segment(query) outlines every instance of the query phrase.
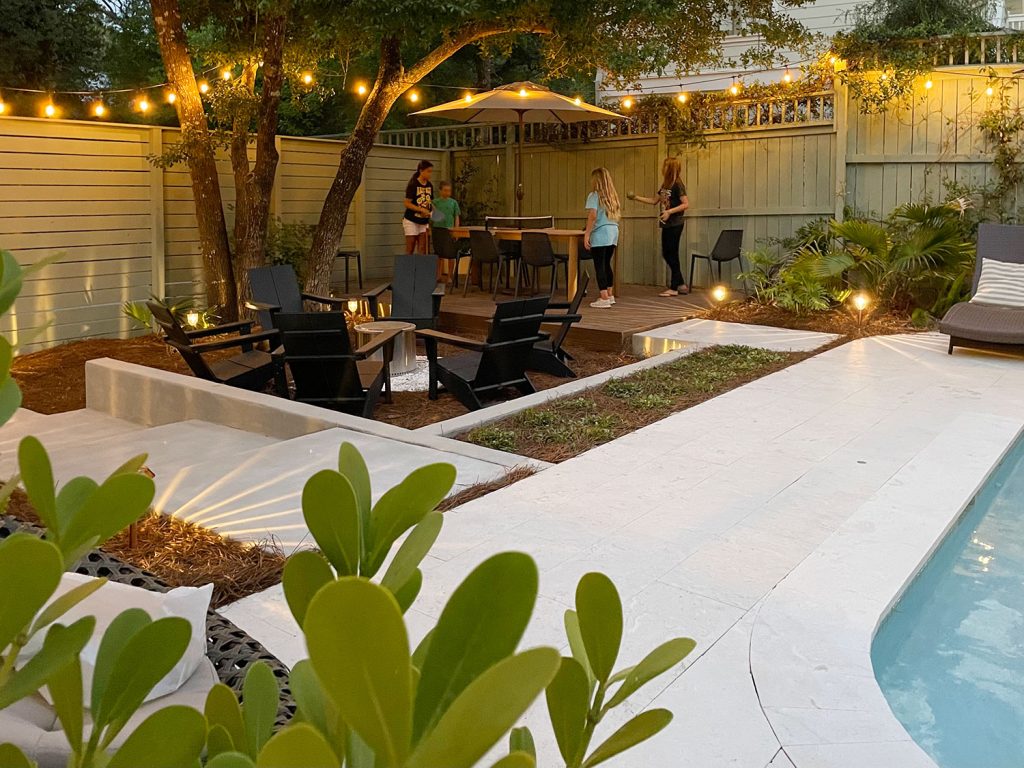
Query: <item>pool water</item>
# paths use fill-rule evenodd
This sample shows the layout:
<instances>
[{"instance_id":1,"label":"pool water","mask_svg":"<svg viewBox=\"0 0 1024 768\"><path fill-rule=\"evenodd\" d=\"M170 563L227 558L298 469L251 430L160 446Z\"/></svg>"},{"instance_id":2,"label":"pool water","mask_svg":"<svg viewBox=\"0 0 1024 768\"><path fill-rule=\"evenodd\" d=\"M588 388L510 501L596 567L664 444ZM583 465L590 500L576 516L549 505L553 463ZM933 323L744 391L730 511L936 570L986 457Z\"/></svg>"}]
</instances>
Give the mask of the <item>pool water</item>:
<instances>
[{"instance_id":1,"label":"pool water","mask_svg":"<svg viewBox=\"0 0 1024 768\"><path fill-rule=\"evenodd\" d=\"M913 738L943 768L1021 768L1024 764L1024 443L1018 443L999 466L965 514L880 627L871 650L875 675L892 709Z\"/></svg>"}]
</instances>

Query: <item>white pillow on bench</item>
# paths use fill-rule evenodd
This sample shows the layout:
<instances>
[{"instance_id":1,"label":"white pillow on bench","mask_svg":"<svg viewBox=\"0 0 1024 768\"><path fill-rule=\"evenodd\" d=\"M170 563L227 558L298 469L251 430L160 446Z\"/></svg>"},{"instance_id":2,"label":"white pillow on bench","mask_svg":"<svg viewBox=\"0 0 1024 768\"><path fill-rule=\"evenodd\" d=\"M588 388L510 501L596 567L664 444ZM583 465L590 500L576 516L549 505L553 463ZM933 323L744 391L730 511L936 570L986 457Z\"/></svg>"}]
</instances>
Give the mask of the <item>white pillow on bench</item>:
<instances>
[{"instance_id":1,"label":"white pillow on bench","mask_svg":"<svg viewBox=\"0 0 1024 768\"><path fill-rule=\"evenodd\" d=\"M84 616L96 616L96 629L81 655L84 688L87 708L93 672L102 636L115 617L128 608L142 608L153 620L174 615L187 619L192 627L192 636L183 656L171 671L154 687L145 700L150 701L175 692L188 681L206 658L206 617L212 594L213 584L200 587L179 587L164 593L154 592L138 587L112 582L108 582L65 614L58 622L67 625ZM93 577L72 573L65 573L51 601L81 584L93 580ZM22 666L41 649L45 632L40 632L22 650L18 658L18 668ZM48 691L44 688L40 693L51 704Z\"/></svg>"},{"instance_id":2,"label":"white pillow on bench","mask_svg":"<svg viewBox=\"0 0 1024 768\"><path fill-rule=\"evenodd\" d=\"M970 301L981 304L1024 308L1024 264L1005 262L992 259L983 259L977 288Z\"/></svg>"}]
</instances>

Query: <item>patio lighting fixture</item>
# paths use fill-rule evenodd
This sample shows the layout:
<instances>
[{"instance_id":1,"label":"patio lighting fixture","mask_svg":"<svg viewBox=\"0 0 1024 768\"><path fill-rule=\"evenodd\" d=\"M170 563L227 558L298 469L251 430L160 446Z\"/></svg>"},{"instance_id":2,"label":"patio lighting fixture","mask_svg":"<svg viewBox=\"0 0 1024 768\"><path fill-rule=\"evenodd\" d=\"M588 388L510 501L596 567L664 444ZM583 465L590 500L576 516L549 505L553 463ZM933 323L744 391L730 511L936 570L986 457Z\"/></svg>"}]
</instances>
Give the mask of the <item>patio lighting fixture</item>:
<instances>
[{"instance_id":1,"label":"patio lighting fixture","mask_svg":"<svg viewBox=\"0 0 1024 768\"><path fill-rule=\"evenodd\" d=\"M934 83L931 79L927 79L924 84L924 89L929 90L933 87Z\"/></svg>"},{"instance_id":2,"label":"patio lighting fixture","mask_svg":"<svg viewBox=\"0 0 1024 768\"><path fill-rule=\"evenodd\" d=\"M986 90L985 92L986 96L990 96L990 97L994 94L994 90L993 87L989 86Z\"/></svg>"},{"instance_id":3,"label":"patio lighting fixture","mask_svg":"<svg viewBox=\"0 0 1024 768\"><path fill-rule=\"evenodd\" d=\"M98 101L94 103L92 110L93 115L98 118L102 118L106 113L106 108L102 101Z\"/></svg>"},{"instance_id":4,"label":"patio lighting fixture","mask_svg":"<svg viewBox=\"0 0 1024 768\"><path fill-rule=\"evenodd\" d=\"M207 81L203 80L198 83L198 89L202 94L206 94L209 90L210 87Z\"/></svg>"},{"instance_id":5,"label":"patio lighting fixture","mask_svg":"<svg viewBox=\"0 0 1024 768\"><path fill-rule=\"evenodd\" d=\"M740 91L740 86L738 82L734 82L729 89L729 93L734 96L739 95Z\"/></svg>"},{"instance_id":6,"label":"patio lighting fixture","mask_svg":"<svg viewBox=\"0 0 1024 768\"><path fill-rule=\"evenodd\" d=\"M314 82L314 78L312 72L304 72L301 77L302 81L304 85L311 86Z\"/></svg>"},{"instance_id":7,"label":"patio lighting fixture","mask_svg":"<svg viewBox=\"0 0 1024 768\"><path fill-rule=\"evenodd\" d=\"M582 103L582 98L578 96L574 98L574 104L579 107Z\"/></svg>"},{"instance_id":8,"label":"patio lighting fixture","mask_svg":"<svg viewBox=\"0 0 1024 768\"><path fill-rule=\"evenodd\" d=\"M711 295L714 301L719 304L725 301L728 297L729 293L728 289L725 285L719 284L714 287L711 292Z\"/></svg>"},{"instance_id":9,"label":"patio lighting fixture","mask_svg":"<svg viewBox=\"0 0 1024 768\"><path fill-rule=\"evenodd\" d=\"M528 90L525 88L521 88L518 93L520 97L527 97L529 94Z\"/></svg>"},{"instance_id":10,"label":"patio lighting fixture","mask_svg":"<svg viewBox=\"0 0 1024 768\"><path fill-rule=\"evenodd\" d=\"M169 90L166 94L166 102L173 105L176 101L176 97L177 98L176 94L173 90Z\"/></svg>"},{"instance_id":11,"label":"patio lighting fixture","mask_svg":"<svg viewBox=\"0 0 1024 768\"><path fill-rule=\"evenodd\" d=\"M633 105L633 100L628 97L622 100L622 108L627 110L631 109Z\"/></svg>"},{"instance_id":12,"label":"patio lighting fixture","mask_svg":"<svg viewBox=\"0 0 1024 768\"><path fill-rule=\"evenodd\" d=\"M677 101L681 103L685 103L688 99L688 93L682 92L677 95Z\"/></svg>"},{"instance_id":13,"label":"patio lighting fixture","mask_svg":"<svg viewBox=\"0 0 1024 768\"><path fill-rule=\"evenodd\" d=\"M411 102L416 103L419 99L419 95L417 91L413 90L414 91L410 91L408 97Z\"/></svg>"},{"instance_id":14,"label":"patio lighting fixture","mask_svg":"<svg viewBox=\"0 0 1024 768\"><path fill-rule=\"evenodd\" d=\"M858 326L863 325L864 313L871 303L871 296L864 292L858 292L851 297L851 304L856 311L858 316Z\"/></svg>"},{"instance_id":15,"label":"patio lighting fixture","mask_svg":"<svg viewBox=\"0 0 1024 768\"><path fill-rule=\"evenodd\" d=\"M150 107L149 101L145 97L141 97L137 102L137 107L139 111L143 113L147 113Z\"/></svg>"},{"instance_id":16,"label":"patio lighting fixture","mask_svg":"<svg viewBox=\"0 0 1024 768\"><path fill-rule=\"evenodd\" d=\"M793 81L793 77L789 69L787 68L782 76L782 83L788 84Z\"/></svg>"},{"instance_id":17,"label":"patio lighting fixture","mask_svg":"<svg viewBox=\"0 0 1024 768\"><path fill-rule=\"evenodd\" d=\"M55 106L51 100L44 105L43 112L44 116L48 118L52 118L56 116L57 110Z\"/></svg>"},{"instance_id":18,"label":"patio lighting fixture","mask_svg":"<svg viewBox=\"0 0 1024 768\"><path fill-rule=\"evenodd\" d=\"M193 328L197 328L200 322L200 313L196 310L189 310L186 314L186 324Z\"/></svg>"},{"instance_id":19,"label":"patio lighting fixture","mask_svg":"<svg viewBox=\"0 0 1024 768\"><path fill-rule=\"evenodd\" d=\"M232 72L230 68L224 68L221 72L221 78L226 81L230 80L232 77Z\"/></svg>"},{"instance_id":20,"label":"patio lighting fixture","mask_svg":"<svg viewBox=\"0 0 1024 768\"><path fill-rule=\"evenodd\" d=\"M473 95L471 93L467 93L464 98L465 102L467 103L471 103L473 99Z\"/></svg>"},{"instance_id":21,"label":"patio lighting fixture","mask_svg":"<svg viewBox=\"0 0 1024 768\"><path fill-rule=\"evenodd\" d=\"M359 309L359 300L348 300L347 305L348 311L353 315L357 313Z\"/></svg>"},{"instance_id":22,"label":"patio lighting fixture","mask_svg":"<svg viewBox=\"0 0 1024 768\"><path fill-rule=\"evenodd\" d=\"M364 83L359 83L356 88L357 94L361 96L365 96L367 92L367 87Z\"/></svg>"},{"instance_id":23,"label":"patio lighting fixture","mask_svg":"<svg viewBox=\"0 0 1024 768\"><path fill-rule=\"evenodd\" d=\"M6 113L6 105L4 101L0 97L0 115L2 115Z\"/></svg>"}]
</instances>

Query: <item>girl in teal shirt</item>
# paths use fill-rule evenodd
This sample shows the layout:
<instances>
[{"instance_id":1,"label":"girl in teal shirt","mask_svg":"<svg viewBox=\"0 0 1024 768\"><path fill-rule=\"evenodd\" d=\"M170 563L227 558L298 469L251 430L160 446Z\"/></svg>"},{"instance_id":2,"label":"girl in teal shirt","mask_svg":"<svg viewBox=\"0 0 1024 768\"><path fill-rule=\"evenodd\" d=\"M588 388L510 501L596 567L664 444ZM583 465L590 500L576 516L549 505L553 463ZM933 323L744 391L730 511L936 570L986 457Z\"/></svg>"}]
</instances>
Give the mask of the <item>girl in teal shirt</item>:
<instances>
[{"instance_id":1,"label":"girl in teal shirt","mask_svg":"<svg viewBox=\"0 0 1024 768\"><path fill-rule=\"evenodd\" d=\"M591 171L592 190L586 199L587 221L584 237L584 246L592 255L601 297L589 305L598 308L609 308L615 304L613 292L614 280L612 262L618 241L621 205L609 171L602 166Z\"/></svg>"}]
</instances>

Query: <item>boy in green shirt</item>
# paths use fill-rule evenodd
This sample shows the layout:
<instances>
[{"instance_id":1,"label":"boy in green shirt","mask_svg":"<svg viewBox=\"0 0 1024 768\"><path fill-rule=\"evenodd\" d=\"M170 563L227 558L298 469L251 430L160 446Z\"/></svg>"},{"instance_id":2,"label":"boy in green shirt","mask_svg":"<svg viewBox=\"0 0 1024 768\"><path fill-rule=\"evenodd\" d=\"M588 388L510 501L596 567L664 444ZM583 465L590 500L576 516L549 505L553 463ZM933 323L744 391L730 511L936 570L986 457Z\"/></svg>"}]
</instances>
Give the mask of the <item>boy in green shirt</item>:
<instances>
[{"instance_id":1,"label":"boy in green shirt","mask_svg":"<svg viewBox=\"0 0 1024 768\"><path fill-rule=\"evenodd\" d=\"M459 204L452 196L453 188L451 182L443 181L438 186L439 197L433 200L433 209L431 215L431 224L434 229L449 229L459 226L461 213ZM446 274L449 265L448 260L441 259L438 264L439 279L446 280L450 277Z\"/></svg>"}]
</instances>

